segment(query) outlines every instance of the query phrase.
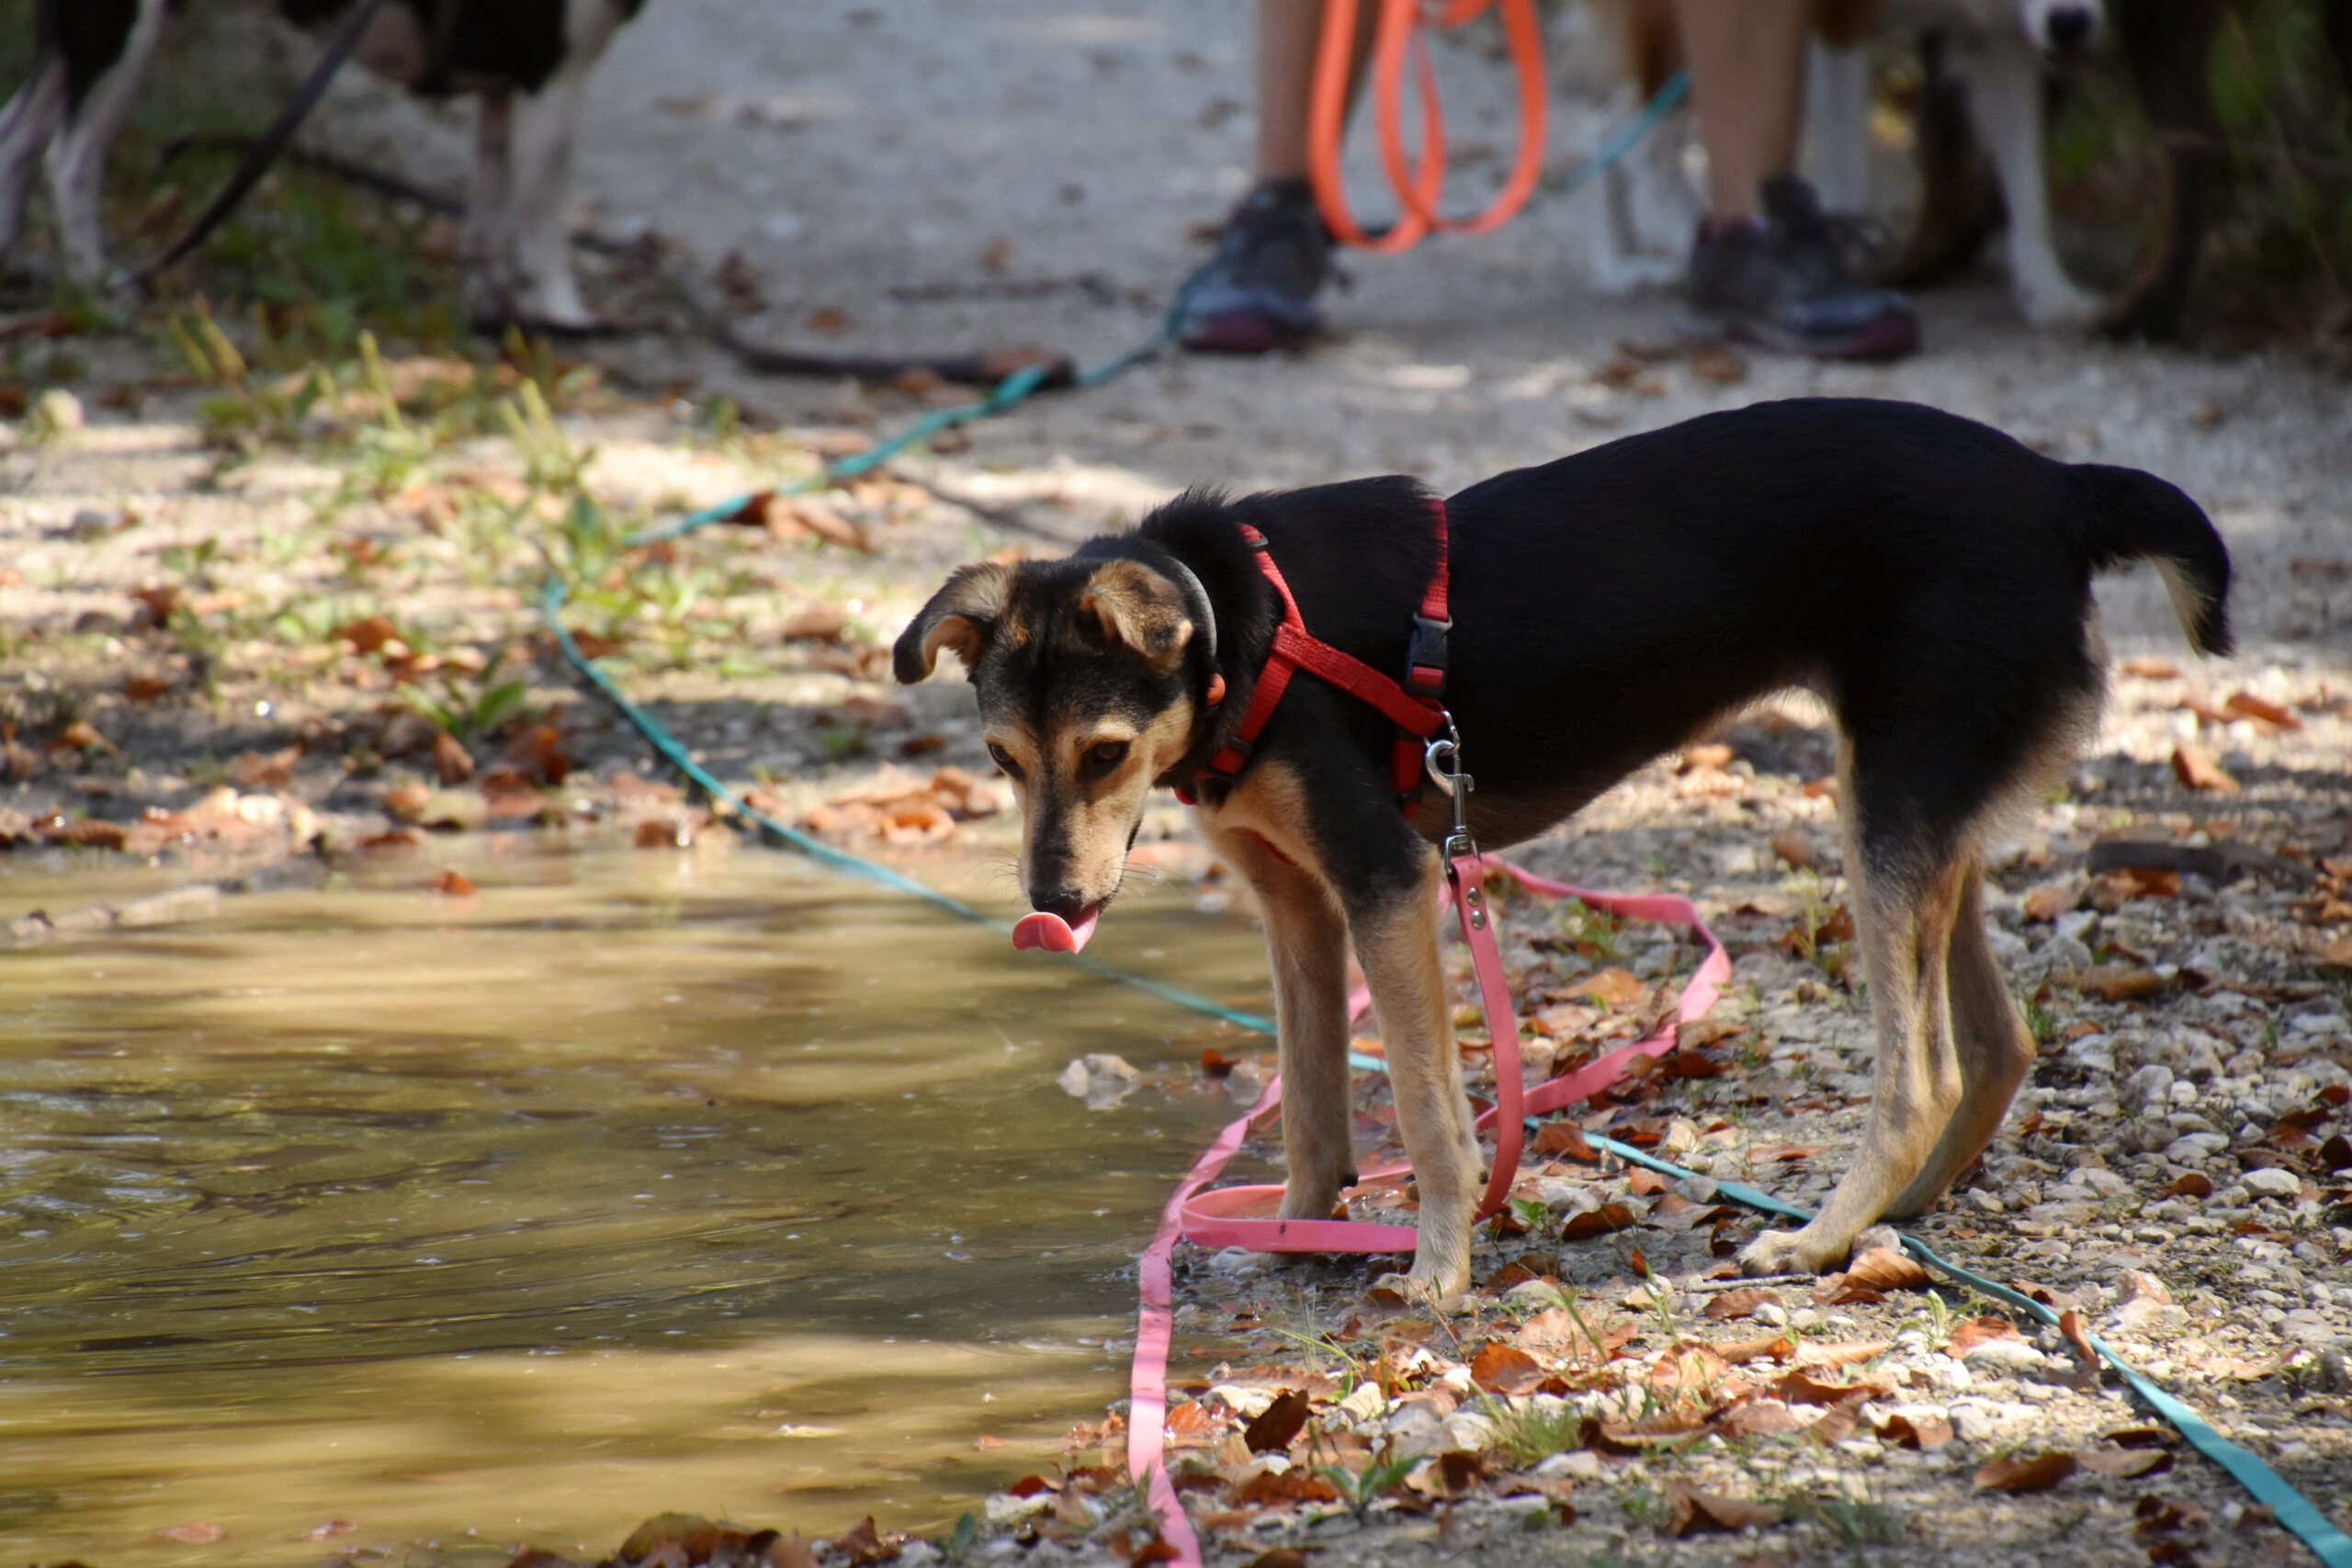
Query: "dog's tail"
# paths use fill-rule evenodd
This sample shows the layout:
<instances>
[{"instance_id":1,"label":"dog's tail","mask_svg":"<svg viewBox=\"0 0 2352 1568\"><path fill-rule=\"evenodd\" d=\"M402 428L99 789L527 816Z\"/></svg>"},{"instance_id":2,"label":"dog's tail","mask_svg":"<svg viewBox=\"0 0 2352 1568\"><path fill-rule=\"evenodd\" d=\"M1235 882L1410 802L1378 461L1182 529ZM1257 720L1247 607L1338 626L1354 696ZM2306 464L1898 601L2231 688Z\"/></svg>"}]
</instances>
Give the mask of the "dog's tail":
<instances>
[{"instance_id":1,"label":"dog's tail","mask_svg":"<svg viewBox=\"0 0 2352 1568\"><path fill-rule=\"evenodd\" d=\"M2086 516L2085 541L2092 570L2105 570L2140 559L2149 559L2162 575L2186 638L2200 653L2222 655L2231 651L2233 643L2226 608L2232 569L2226 547L2204 511L2175 485L2137 469L2097 465L2074 465L2071 470L2081 490Z\"/></svg>"}]
</instances>

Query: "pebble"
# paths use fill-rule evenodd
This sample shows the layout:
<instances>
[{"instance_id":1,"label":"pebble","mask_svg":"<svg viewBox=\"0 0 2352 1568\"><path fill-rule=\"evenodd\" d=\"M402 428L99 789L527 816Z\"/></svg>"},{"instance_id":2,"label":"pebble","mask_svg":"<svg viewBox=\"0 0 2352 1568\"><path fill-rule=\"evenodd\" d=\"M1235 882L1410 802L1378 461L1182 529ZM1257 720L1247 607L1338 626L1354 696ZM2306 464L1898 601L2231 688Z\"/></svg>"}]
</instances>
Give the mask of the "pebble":
<instances>
[{"instance_id":1,"label":"pebble","mask_svg":"<svg viewBox=\"0 0 2352 1568\"><path fill-rule=\"evenodd\" d=\"M2006 1370L2021 1370L2041 1366L2049 1359L2042 1352L2024 1341L2017 1339L1998 1338L1983 1341L1969 1348L1962 1359L1965 1364L1974 1367Z\"/></svg>"},{"instance_id":2,"label":"pebble","mask_svg":"<svg viewBox=\"0 0 2352 1568\"><path fill-rule=\"evenodd\" d=\"M1537 1479L1549 1481L1568 1478L1585 1481L1598 1481L1604 1472L1600 1456L1588 1449L1576 1451L1553 1454L1539 1463L1531 1473Z\"/></svg>"},{"instance_id":3,"label":"pebble","mask_svg":"<svg viewBox=\"0 0 2352 1568\"><path fill-rule=\"evenodd\" d=\"M1751 1315L1755 1321L1769 1327L1779 1328L1786 1326L1790 1321L1790 1314L1787 1308L1777 1303L1766 1302L1755 1308Z\"/></svg>"},{"instance_id":4,"label":"pebble","mask_svg":"<svg viewBox=\"0 0 2352 1568\"><path fill-rule=\"evenodd\" d=\"M2261 1196L2291 1199L2301 1193L2301 1179L2290 1171L2274 1168L2265 1168L2245 1172L2240 1179L2249 1191Z\"/></svg>"}]
</instances>

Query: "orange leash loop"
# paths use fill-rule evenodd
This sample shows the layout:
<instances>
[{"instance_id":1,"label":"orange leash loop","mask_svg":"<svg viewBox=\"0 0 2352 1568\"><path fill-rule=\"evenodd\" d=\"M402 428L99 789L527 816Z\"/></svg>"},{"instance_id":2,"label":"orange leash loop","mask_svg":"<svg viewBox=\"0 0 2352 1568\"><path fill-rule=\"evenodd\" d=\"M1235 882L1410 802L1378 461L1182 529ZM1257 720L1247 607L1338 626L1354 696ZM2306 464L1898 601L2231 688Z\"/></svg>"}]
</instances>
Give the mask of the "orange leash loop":
<instances>
[{"instance_id":1,"label":"orange leash loop","mask_svg":"<svg viewBox=\"0 0 2352 1568\"><path fill-rule=\"evenodd\" d=\"M1421 0L1380 0L1373 63L1374 112L1383 162L1403 209L1396 223L1375 235L1358 226L1349 207L1340 165L1356 26L1356 0L1327 0L1309 101L1309 178L1327 226L1344 243L1385 253L1405 251L1430 231L1486 232L1510 220L1524 205L1540 179L1546 133L1548 104L1540 31L1533 0L1452 0L1434 13L1424 12ZM1449 218L1437 208L1447 173L1442 113L1421 28L1462 25L1491 7L1499 8L1518 81L1521 124L1515 163L1502 188L1487 209L1466 219ZM1407 156L1403 126L1405 73L1410 57L1421 109L1421 148L1418 164Z\"/></svg>"}]
</instances>

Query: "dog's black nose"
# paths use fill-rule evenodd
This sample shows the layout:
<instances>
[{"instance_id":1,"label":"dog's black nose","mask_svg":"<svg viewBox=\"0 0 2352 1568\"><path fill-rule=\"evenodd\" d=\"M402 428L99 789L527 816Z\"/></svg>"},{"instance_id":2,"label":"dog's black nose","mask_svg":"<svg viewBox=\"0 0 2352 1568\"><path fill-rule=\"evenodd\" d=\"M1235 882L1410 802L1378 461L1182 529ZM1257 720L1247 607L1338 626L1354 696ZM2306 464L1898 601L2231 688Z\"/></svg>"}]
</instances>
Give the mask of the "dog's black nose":
<instances>
[{"instance_id":1,"label":"dog's black nose","mask_svg":"<svg viewBox=\"0 0 2352 1568\"><path fill-rule=\"evenodd\" d=\"M2053 49L2062 51L2072 51L2081 48L2089 41L2097 22L2096 13L2086 7L2070 6L2055 8L2047 15L2045 25L2048 41Z\"/></svg>"},{"instance_id":2,"label":"dog's black nose","mask_svg":"<svg viewBox=\"0 0 2352 1568\"><path fill-rule=\"evenodd\" d=\"M1067 922L1076 922L1087 907L1086 901L1075 888L1060 888L1033 896L1032 901L1034 909L1057 916Z\"/></svg>"}]
</instances>

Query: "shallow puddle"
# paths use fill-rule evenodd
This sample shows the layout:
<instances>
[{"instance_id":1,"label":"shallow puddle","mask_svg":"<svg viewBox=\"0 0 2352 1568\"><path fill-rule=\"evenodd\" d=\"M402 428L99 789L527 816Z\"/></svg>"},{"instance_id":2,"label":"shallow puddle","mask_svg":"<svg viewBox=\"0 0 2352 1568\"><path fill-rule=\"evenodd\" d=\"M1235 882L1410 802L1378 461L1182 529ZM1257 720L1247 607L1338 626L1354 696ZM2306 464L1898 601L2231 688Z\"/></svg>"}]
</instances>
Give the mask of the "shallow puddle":
<instances>
[{"instance_id":1,"label":"shallow puddle","mask_svg":"<svg viewBox=\"0 0 2352 1568\"><path fill-rule=\"evenodd\" d=\"M435 897L422 865L370 870L347 886L232 897L214 923L0 953L0 1556L20 1562L282 1563L383 1548L396 1562L502 1561L516 1540L604 1554L642 1517L676 1507L828 1534L871 1512L901 1528L939 1525L1057 1453L1062 1433L1123 1393L1134 1258L1191 1152L1234 1108L1190 1071L1216 1024L1041 955L1012 955L1003 937L773 853L544 852L524 848L457 863L481 886L474 898ZM1264 963L1252 928L1152 895L1124 903L1094 953L1255 1008ZM150 891L168 882L97 884L18 858L0 883L9 913ZM1073 1056L1121 1054L1148 1080L1116 1111L1090 1111L1054 1083ZM226 1529L217 1544L180 1544L155 1532L196 1522ZM988 874L943 867L941 884L969 897Z\"/></svg>"}]
</instances>

